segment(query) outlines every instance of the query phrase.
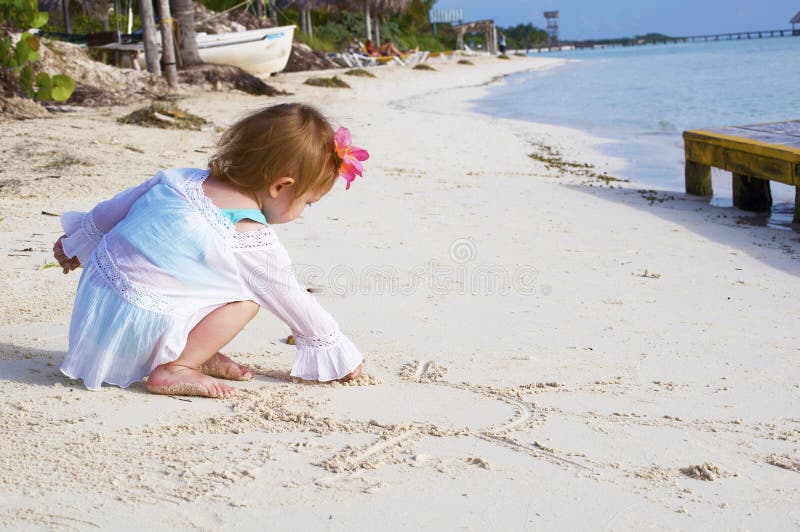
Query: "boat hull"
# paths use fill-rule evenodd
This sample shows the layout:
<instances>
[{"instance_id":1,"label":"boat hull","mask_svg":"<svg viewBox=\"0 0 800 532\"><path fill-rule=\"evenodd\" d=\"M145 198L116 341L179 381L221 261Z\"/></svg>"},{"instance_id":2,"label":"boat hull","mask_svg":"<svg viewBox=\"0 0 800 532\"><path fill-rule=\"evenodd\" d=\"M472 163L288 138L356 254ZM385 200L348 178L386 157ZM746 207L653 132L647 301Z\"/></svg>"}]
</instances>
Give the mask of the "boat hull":
<instances>
[{"instance_id":1,"label":"boat hull","mask_svg":"<svg viewBox=\"0 0 800 532\"><path fill-rule=\"evenodd\" d=\"M282 71L287 65L292 49L294 26L283 26L274 28L241 32L206 35L200 33L197 38L199 55L204 62L225 65L233 65L253 74L269 74Z\"/></svg>"},{"instance_id":2,"label":"boat hull","mask_svg":"<svg viewBox=\"0 0 800 532\"><path fill-rule=\"evenodd\" d=\"M214 34L197 33L196 39L201 60L206 63L236 66L252 74L259 75L267 75L282 71L287 65L291 53L295 26L282 26L271 28L228 33ZM99 48L132 54L140 69L146 69L143 44L121 44L113 43ZM160 34L157 34L157 45L161 48Z\"/></svg>"}]
</instances>

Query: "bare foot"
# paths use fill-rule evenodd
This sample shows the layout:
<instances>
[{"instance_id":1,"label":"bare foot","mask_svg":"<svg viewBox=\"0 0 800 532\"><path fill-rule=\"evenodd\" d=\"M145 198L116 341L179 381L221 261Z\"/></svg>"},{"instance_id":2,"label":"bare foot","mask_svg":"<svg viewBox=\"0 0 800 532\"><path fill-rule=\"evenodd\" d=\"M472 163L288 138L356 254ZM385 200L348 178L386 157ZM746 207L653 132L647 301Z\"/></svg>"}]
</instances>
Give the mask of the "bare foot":
<instances>
[{"instance_id":1,"label":"bare foot","mask_svg":"<svg viewBox=\"0 0 800 532\"><path fill-rule=\"evenodd\" d=\"M353 371L344 377L336 380L339 382L346 382L352 380L357 379L361 376L362 372L362 368L363 364L359 364Z\"/></svg>"},{"instance_id":2,"label":"bare foot","mask_svg":"<svg viewBox=\"0 0 800 532\"><path fill-rule=\"evenodd\" d=\"M227 398L236 393L235 389L220 382L216 379L188 366L183 366L172 363L168 363L157 367L149 376L146 384L148 391L155 394L174 395L186 395L216 398Z\"/></svg>"},{"instance_id":3,"label":"bare foot","mask_svg":"<svg viewBox=\"0 0 800 532\"><path fill-rule=\"evenodd\" d=\"M218 352L212 358L205 362L201 368L202 373L210 376L229 380L244 381L252 380L254 376L253 372L245 366L237 363L228 357Z\"/></svg>"}]
</instances>

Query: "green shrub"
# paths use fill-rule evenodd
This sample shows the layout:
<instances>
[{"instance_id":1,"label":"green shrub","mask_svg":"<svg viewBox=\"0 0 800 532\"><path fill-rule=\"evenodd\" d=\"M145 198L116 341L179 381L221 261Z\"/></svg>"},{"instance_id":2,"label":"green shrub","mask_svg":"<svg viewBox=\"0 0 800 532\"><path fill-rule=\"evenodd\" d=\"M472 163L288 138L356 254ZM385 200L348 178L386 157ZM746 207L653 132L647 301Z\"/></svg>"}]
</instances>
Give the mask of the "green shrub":
<instances>
[{"instance_id":1,"label":"green shrub","mask_svg":"<svg viewBox=\"0 0 800 532\"><path fill-rule=\"evenodd\" d=\"M50 75L44 72L34 75L33 64L38 60L41 43L37 36L27 32L21 34L20 39L14 44L8 27L24 30L40 28L46 24L48 19L47 13L38 11L38 4L36 0L0 0L0 27L4 28L0 42L0 87L6 95L18 95L39 100L54 101L66 101L74 91L75 84L73 79L63 74Z\"/></svg>"}]
</instances>

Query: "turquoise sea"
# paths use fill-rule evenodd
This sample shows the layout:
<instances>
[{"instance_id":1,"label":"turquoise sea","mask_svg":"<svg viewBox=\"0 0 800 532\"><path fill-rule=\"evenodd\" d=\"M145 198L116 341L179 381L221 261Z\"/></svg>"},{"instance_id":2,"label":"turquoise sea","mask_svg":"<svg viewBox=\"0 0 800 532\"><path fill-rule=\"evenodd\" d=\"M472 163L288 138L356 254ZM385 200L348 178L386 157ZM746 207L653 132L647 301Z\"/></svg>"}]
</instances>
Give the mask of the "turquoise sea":
<instances>
[{"instance_id":1,"label":"turquoise sea","mask_svg":"<svg viewBox=\"0 0 800 532\"><path fill-rule=\"evenodd\" d=\"M643 185L683 192L683 154L682 131L688 129L800 119L800 37L779 38L657 45L543 53L541 57L558 57L572 60L565 65L542 72L521 73L506 78L505 83L492 87L488 96L475 103L475 110L497 116L568 126L617 141L603 148L607 153L626 159L627 167L619 174ZM788 227L795 195L793 187L772 183L774 205L770 225ZM731 205L729 174L714 171L714 205Z\"/></svg>"}]
</instances>

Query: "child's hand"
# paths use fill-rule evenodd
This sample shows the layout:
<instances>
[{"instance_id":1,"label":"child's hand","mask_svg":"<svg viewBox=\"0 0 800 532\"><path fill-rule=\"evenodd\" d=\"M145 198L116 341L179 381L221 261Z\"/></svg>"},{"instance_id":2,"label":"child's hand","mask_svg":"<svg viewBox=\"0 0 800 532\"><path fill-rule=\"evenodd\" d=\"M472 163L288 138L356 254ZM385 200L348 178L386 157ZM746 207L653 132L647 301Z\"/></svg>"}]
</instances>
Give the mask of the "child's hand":
<instances>
[{"instance_id":1,"label":"child's hand","mask_svg":"<svg viewBox=\"0 0 800 532\"><path fill-rule=\"evenodd\" d=\"M67 236L63 234L55 243L53 247L54 257L62 268L64 274L65 274L81 266L81 264L77 257L70 258L65 255L61 241Z\"/></svg>"}]
</instances>

